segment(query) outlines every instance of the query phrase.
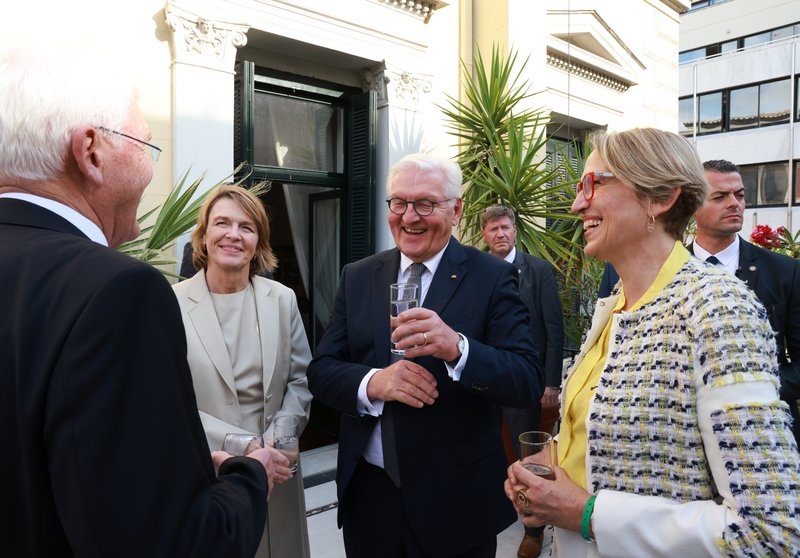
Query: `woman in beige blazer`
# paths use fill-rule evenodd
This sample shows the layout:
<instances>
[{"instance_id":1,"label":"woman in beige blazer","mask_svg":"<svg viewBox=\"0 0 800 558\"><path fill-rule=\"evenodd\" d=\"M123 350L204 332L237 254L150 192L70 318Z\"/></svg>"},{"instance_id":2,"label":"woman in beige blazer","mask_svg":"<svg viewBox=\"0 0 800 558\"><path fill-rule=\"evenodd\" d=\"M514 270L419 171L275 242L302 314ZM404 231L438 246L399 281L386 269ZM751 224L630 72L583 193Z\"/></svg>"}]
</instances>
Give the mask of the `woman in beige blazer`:
<instances>
[{"instance_id":1,"label":"woman in beige blazer","mask_svg":"<svg viewBox=\"0 0 800 558\"><path fill-rule=\"evenodd\" d=\"M220 450L226 433L251 433L261 435L271 446L274 417L288 415L299 417L301 433L307 422L312 397L307 386L306 369L311 357L307 339L294 292L282 284L256 275L266 269L271 271L277 263L269 245L269 224L261 202L242 187L225 185L209 194L200 212L197 227L192 236L194 265L201 270L192 278L174 285L182 313L187 338L188 360L192 373L198 408L211 451ZM258 557L285 558L309 558L309 547L300 464L294 476L284 466L270 495L268 526L257 553Z\"/></svg>"}]
</instances>

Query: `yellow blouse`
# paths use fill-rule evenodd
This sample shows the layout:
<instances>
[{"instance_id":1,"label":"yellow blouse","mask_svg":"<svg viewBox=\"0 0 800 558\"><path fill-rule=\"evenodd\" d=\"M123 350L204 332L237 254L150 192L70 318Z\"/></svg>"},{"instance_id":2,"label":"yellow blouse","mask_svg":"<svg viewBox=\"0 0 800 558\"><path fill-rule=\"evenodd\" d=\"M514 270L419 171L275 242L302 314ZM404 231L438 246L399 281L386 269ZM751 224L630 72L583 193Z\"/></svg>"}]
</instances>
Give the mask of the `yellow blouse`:
<instances>
[{"instance_id":1,"label":"yellow blouse","mask_svg":"<svg viewBox=\"0 0 800 558\"><path fill-rule=\"evenodd\" d=\"M567 382L564 395L564 409L558 437L558 463L567 473L571 479L585 489L587 484L585 463L588 440L586 428L586 422L591 402L608 354L608 341L613 319L608 320L601 335L579 363ZM690 254L680 241L676 241L675 245L653 282L642 296L628 311L633 311L650 302L663 290L689 258ZM624 289L621 285L620 293L612 313L621 312L626 302Z\"/></svg>"}]
</instances>

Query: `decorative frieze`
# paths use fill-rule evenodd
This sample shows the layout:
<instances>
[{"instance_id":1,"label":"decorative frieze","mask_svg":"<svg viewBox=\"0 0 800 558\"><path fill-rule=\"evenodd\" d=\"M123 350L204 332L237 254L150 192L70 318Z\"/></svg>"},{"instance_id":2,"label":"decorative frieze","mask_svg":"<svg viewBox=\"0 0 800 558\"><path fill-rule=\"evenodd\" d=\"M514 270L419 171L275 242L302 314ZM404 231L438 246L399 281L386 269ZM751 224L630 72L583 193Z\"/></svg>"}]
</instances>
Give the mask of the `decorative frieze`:
<instances>
[{"instance_id":1,"label":"decorative frieze","mask_svg":"<svg viewBox=\"0 0 800 558\"><path fill-rule=\"evenodd\" d=\"M167 3L164 12L167 25L171 32L171 45L175 62L191 64L225 71L232 72L236 57L236 49L245 45L247 41L246 33L249 29L248 25L216 21L209 17L202 16L172 3Z\"/></svg>"},{"instance_id":2,"label":"decorative frieze","mask_svg":"<svg viewBox=\"0 0 800 558\"><path fill-rule=\"evenodd\" d=\"M362 74L365 90L372 90L377 92L378 102L378 107L389 105L395 108L400 108L417 111L420 103L424 101L424 96L432 90L432 84L429 76L416 75L406 71L397 70L381 66L373 70L364 70Z\"/></svg>"},{"instance_id":3,"label":"decorative frieze","mask_svg":"<svg viewBox=\"0 0 800 558\"><path fill-rule=\"evenodd\" d=\"M549 51L547 55L547 64L552 67L606 87L616 91L624 93L631 87L631 84L594 68L579 63Z\"/></svg>"}]
</instances>

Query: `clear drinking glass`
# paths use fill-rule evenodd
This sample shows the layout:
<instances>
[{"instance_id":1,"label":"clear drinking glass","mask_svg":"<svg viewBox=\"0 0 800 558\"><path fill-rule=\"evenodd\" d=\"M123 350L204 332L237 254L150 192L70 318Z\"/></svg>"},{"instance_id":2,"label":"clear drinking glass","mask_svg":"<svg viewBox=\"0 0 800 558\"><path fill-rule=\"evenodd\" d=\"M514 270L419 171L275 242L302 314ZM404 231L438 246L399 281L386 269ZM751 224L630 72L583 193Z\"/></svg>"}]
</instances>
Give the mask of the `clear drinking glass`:
<instances>
[{"instance_id":1,"label":"clear drinking glass","mask_svg":"<svg viewBox=\"0 0 800 558\"><path fill-rule=\"evenodd\" d=\"M419 286L415 283L397 283L390 285L390 307L391 329L394 330L394 319L401 313L407 310L418 307L419 303ZM390 341L391 345L390 350L392 354L403 356L405 351L396 349L394 342Z\"/></svg>"},{"instance_id":2,"label":"clear drinking glass","mask_svg":"<svg viewBox=\"0 0 800 558\"><path fill-rule=\"evenodd\" d=\"M542 431L528 431L519 435L520 451L520 461L525 468L536 475L549 480L555 480L554 465L554 444L552 435ZM526 463L526 458L536 455L535 463L530 460Z\"/></svg>"},{"instance_id":3,"label":"clear drinking glass","mask_svg":"<svg viewBox=\"0 0 800 558\"><path fill-rule=\"evenodd\" d=\"M293 474L297 472L299 453L299 419L294 416L290 416L286 415L275 418L274 423L274 447L286 456L289 460L289 466Z\"/></svg>"}]
</instances>

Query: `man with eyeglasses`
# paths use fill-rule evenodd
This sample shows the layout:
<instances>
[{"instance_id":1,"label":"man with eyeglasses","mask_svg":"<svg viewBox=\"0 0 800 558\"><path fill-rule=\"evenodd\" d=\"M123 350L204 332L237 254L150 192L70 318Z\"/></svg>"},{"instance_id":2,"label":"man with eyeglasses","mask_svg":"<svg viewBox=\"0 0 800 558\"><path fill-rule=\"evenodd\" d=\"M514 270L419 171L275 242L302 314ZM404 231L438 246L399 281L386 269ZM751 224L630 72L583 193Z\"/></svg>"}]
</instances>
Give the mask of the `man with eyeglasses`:
<instances>
[{"instance_id":1,"label":"man with eyeglasses","mask_svg":"<svg viewBox=\"0 0 800 558\"><path fill-rule=\"evenodd\" d=\"M167 281L157 270L112 249L139 236L136 211L160 149L151 143L149 128L136 104L134 90L115 69L125 69L118 59L103 62L104 48L29 47L8 40L0 49L0 311L0 431L7 455L0 465L2 479L0 541L4 556L148 556L253 556L263 533L268 492L275 465L267 449L234 458L220 451L211 457L197 408L186 356L186 343L178 304Z\"/></svg>"},{"instance_id":2,"label":"man with eyeglasses","mask_svg":"<svg viewBox=\"0 0 800 558\"><path fill-rule=\"evenodd\" d=\"M524 308L518 292L515 266L457 241L451 234L462 214L461 171L456 163L428 155L408 155L390 169L387 181L388 222L397 247L344 266L330 323L307 370L310 390L321 401L342 412L337 469L339 512L347 557L432 557L495 558L497 534L517 519L502 489L506 465L496 404L530 406L542 396L543 378ZM403 312L392 324L389 317L389 284L412 281L421 286L420 306ZM406 357L390 358L390 337Z\"/></svg>"}]
</instances>

